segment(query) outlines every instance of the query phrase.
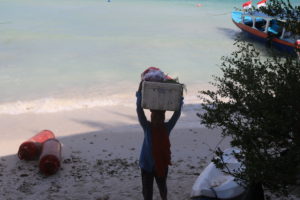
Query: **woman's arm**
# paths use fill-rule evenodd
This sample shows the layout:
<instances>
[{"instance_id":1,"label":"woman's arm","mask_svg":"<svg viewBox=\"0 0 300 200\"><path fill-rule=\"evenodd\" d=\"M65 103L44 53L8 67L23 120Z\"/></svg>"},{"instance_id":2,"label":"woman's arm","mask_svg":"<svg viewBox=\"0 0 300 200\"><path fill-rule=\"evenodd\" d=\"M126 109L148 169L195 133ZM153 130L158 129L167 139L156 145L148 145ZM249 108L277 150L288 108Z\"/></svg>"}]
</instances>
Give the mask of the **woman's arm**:
<instances>
[{"instance_id":1,"label":"woman's arm","mask_svg":"<svg viewBox=\"0 0 300 200\"><path fill-rule=\"evenodd\" d=\"M167 125L168 127L170 133L172 129L173 129L177 122L181 114L181 110L183 103L183 97L182 97L179 108L179 110L174 112L172 116L168 122L167 121Z\"/></svg>"},{"instance_id":2,"label":"woman's arm","mask_svg":"<svg viewBox=\"0 0 300 200\"><path fill-rule=\"evenodd\" d=\"M139 122L143 128L144 129L146 128L147 120L146 116L145 115L144 111L141 105L142 96L141 95L142 83L141 81L138 91L136 93L137 100L136 103L137 108L136 109L138 117Z\"/></svg>"}]
</instances>

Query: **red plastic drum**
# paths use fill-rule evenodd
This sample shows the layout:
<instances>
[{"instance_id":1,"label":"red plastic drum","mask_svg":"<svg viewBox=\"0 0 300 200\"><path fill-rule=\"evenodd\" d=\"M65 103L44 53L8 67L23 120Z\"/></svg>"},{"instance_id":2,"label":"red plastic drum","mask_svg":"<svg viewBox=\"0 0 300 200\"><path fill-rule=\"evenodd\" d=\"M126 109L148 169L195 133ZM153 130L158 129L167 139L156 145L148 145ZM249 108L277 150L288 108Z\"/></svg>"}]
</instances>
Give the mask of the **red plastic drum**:
<instances>
[{"instance_id":1,"label":"red plastic drum","mask_svg":"<svg viewBox=\"0 0 300 200\"><path fill-rule=\"evenodd\" d=\"M50 139L43 143L42 151L39 162L39 166L40 172L46 175L51 175L55 173L59 170L60 166L61 158L61 143L56 139Z\"/></svg>"},{"instance_id":2,"label":"red plastic drum","mask_svg":"<svg viewBox=\"0 0 300 200\"><path fill-rule=\"evenodd\" d=\"M42 146L42 145L46 140L50 139L55 138L55 136L53 132L48 130L43 130L31 138L21 144L18 151L18 157L22 160L31 160L38 159L39 156L41 152Z\"/></svg>"}]
</instances>

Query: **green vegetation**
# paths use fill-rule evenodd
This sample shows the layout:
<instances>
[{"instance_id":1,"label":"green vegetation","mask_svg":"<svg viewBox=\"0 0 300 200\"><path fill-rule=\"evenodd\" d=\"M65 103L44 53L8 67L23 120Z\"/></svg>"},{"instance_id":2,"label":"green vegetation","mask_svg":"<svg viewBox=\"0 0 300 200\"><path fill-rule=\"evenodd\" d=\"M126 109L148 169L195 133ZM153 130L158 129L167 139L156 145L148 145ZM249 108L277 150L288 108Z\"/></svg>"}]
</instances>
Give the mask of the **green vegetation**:
<instances>
[{"instance_id":1,"label":"green vegetation","mask_svg":"<svg viewBox=\"0 0 300 200\"><path fill-rule=\"evenodd\" d=\"M289 0L269 0L266 7L260 7L261 11L271 16L275 16L284 21L285 21L284 25L287 31L290 31L296 34L300 34L300 6L293 6Z\"/></svg>"},{"instance_id":2,"label":"green vegetation","mask_svg":"<svg viewBox=\"0 0 300 200\"><path fill-rule=\"evenodd\" d=\"M262 58L259 51L255 49L253 45L245 42L236 41L237 50L230 55L222 58L222 62L221 69L223 73L223 77L214 77L213 85L215 90L200 91L200 97L203 101L202 106L204 113L198 113L202 124L209 128L221 128L223 136L228 136L232 138L231 145L240 149L241 152L235 154L236 158L241 162L242 166L240 170L233 172L226 171L226 166L222 160L218 159L213 160L217 167L223 169L225 172L230 173L238 180L244 181L248 184L252 184L261 183L265 189L276 195L284 197L288 196L289 192L289 186L295 184L300 172L300 64L299 58L290 56L279 57L274 55L267 58ZM300 7L293 7L289 1L277 0L273 0L262 11L272 15L280 15L286 19L288 29L295 33L299 33L300 26L299 21L300 11ZM222 150L218 149L214 152L219 156L223 154Z\"/></svg>"}]
</instances>

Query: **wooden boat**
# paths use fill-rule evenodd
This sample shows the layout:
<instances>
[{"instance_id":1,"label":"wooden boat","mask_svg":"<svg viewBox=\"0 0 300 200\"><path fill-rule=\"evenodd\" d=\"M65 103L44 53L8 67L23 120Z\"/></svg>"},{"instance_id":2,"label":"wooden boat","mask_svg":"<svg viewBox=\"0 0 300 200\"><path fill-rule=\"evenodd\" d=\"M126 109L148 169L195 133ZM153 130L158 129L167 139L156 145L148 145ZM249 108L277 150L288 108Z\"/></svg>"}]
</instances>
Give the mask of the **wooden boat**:
<instances>
[{"instance_id":1,"label":"wooden boat","mask_svg":"<svg viewBox=\"0 0 300 200\"><path fill-rule=\"evenodd\" d=\"M295 53L295 49L300 47L300 35L294 35L290 32L286 31L284 27L282 26L284 22L283 20L280 20L260 12L251 12L232 11L232 20L235 25L245 32L250 36L263 42L270 44L280 50L282 50Z\"/></svg>"}]
</instances>

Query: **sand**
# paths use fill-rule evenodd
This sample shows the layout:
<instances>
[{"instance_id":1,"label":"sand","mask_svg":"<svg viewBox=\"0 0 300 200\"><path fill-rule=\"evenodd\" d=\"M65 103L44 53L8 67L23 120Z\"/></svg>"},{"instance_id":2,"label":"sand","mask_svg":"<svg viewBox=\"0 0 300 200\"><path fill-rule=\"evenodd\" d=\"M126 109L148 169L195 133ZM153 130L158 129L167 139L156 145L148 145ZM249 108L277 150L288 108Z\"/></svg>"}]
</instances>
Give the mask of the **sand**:
<instances>
[{"instance_id":1,"label":"sand","mask_svg":"<svg viewBox=\"0 0 300 200\"><path fill-rule=\"evenodd\" d=\"M31 113L16 115L0 115L1 126L0 157L0 200L33 200L49 200L53 199L72 200L142 200L141 178L138 160L143 138L142 129L138 123L134 104L125 106L111 106L52 113ZM218 145L223 149L229 146L229 138L221 139L219 130L210 130L202 127L196 114L199 110L199 106L191 105L184 105L182 115L171 134L172 160L173 165L169 168L168 187L170 200L189 200L192 186L197 177L213 157L212 150ZM45 176L38 171L38 161L20 161L16 155L19 145L24 141L44 129L52 130L63 146L61 168L57 173L51 176ZM156 185L154 189L154 199L160 199Z\"/></svg>"},{"instance_id":2,"label":"sand","mask_svg":"<svg viewBox=\"0 0 300 200\"><path fill-rule=\"evenodd\" d=\"M138 161L143 138L143 131L138 123L134 104L125 106L111 106L52 113L31 113L16 115L0 115L1 124L0 176L1 200L34 199L60 199L69 200L93 199L98 200L103 199L115 200L119 199L128 200L142 200L140 171ZM184 105L182 115L171 134L172 156L172 166L170 166L168 181L169 199L176 200L189 199L192 186L198 175L208 163L213 155L210 149L215 147L221 139L218 131L205 129L200 124L199 119L196 115L198 106L192 105ZM40 173L38 169L38 161L20 161L16 155L19 145L24 141L45 128L53 131L63 145L62 152L62 165L58 173L48 177ZM155 185L154 199L159 199L158 192ZM227 146L229 142L223 141L222 146ZM170 117L171 112L166 116Z\"/></svg>"}]
</instances>

